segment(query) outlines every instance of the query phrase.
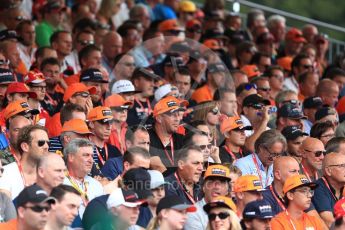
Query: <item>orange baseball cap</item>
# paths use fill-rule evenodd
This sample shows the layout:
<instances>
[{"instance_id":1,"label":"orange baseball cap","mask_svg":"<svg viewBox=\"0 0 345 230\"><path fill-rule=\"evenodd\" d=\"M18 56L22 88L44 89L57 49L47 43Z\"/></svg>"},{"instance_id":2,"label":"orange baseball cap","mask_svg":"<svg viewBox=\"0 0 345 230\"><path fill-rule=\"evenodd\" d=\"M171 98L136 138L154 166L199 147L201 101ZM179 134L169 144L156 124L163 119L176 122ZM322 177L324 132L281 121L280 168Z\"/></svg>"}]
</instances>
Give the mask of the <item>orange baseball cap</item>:
<instances>
[{"instance_id":1,"label":"orange baseball cap","mask_svg":"<svg viewBox=\"0 0 345 230\"><path fill-rule=\"evenodd\" d=\"M248 77L249 78L253 78L261 75L263 73L261 73L256 65L245 65L241 68L241 72L242 70Z\"/></svg>"},{"instance_id":2,"label":"orange baseball cap","mask_svg":"<svg viewBox=\"0 0 345 230\"><path fill-rule=\"evenodd\" d=\"M37 98L37 94L34 92L29 91L29 89L27 85L21 82L14 82L9 84L5 94L5 96L9 94L18 93L26 93L28 94L30 98Z\"/></svg>"},{"instance_id":3,"label":"orange baseball cap","mask_svg":"<svg viewBox=\"0 0 345 230\"><path fill-rule=\"evenodd\" d=\"M213 199L212 200L211 202L206 204L203 208L206 213L208 213L212 210L211 209L219 207L228 208L235 212L236 214L237 210L237 207L231 198L223 196L218 196Z\"/></svg>"},{"instance_id":4,"label":"orange baseball cap","mask_svg":"<svg viewBox=\"0 0 345 230\"><path fill-rule=\"evenodd\" d=\"M220 46L218 41L215 39L208 39L204 41L203 44L203 45L212 50L220 50L221 48L221 46Z\"/></svg>"},{"instance_id":5,"label":"orange baseball cap","mask_svg":"<svg viewBox=\"0 0 345 230\"><path fill-rule=\"evenodd\" d=\"M113 117L111 109L109 107L99 106L92 109L91 110L88 114L87 119L89 121L97 121L101 120L104 122L112 121L113 119Z\"/></svg>"},{"instance_id":6,"label":"orange baseball cap","mask_svg":"<svg viewBox=\"0 0 345 230\"><path fill-rule=\"evenodd\" d=\"M285 40L289 40L300 43L305 43L307 42L305 38L304 38L302 33L301 30L300 30L296 28L292 28L286 33Z\"/></svg>"},{"instance_id":7,"label":"orange baseball cap","mask_svg":"<svg viewBox=\"0 0 345 230\"><path fill-rule=\"evenodd\" d=\"M262 186L261 182L258 176L252 175L242 175L244 176L240 176L236 181L234 185L234 192L238 192L253 191L263 191L265 190Z\"/></svg>"},{"instance_id":8,"label":"orange baseball cap","mask_svg":"<svg viewBox=\"0 0 345 230\"><path fill-rule=\"evenodd\" d=\"M201 29L201 22L199 20L195 19L192 19L186 22L186 29L190 29L197 28Z\"/></svg>"},{"instance_id":9,"label":"orange baseball cap","mask_svg":"<svg viewBox=\"0 0 345 230\"><path fill-rule=\"evenodd\" d=\"M12 117L19 114L23 114L24 116L28 114L34 115L39 114L39 110L30 108L29 104L26 101L22 100L16 100L18 101L14 101L8 104L4 111L4 116L5 120L7 120Z\"/></svg>"},{"instance_id":10,"label":"orange baseball cap","mask_svg":"<svg viewBox=\"0 0 345 230\"><path fill-rule=\"evenodd\" d=\"M168 112L172 112L184 110L180 105L181 105L181 101L176 98L172 96L168 96L163 98L159 101L157 103L154 107L153 112L153 116L155 117L161 114Z\"/></svg>"},{"instance_id":11,"label":"orange baseball cap","mask_svg":"<svg viewBox=\"0 0 345 230\"><path fill-rule=\"evenodd\" d=\"M235 116L233 117L228 117L222 120L220 126L220 130L222 134L226 133L227 132L238 128L242 130L252 130L252 127L250 126L245 126L244 127L243 122L239 116Z\"/></svg>"},{"instance_id":12,"label":"orange baseball cap","mask_svg":"<svg viewBox=\"0 0 345 230\"><path fill-rule=\"evenodd\" d=\"M338 200L334 206L334 213L335 219L338 219L344 216L345 216L345 198L343 197L342 199Z\"/></svg>"},{"instance_id":13,"label":"orange baseball cap","mask_svg":"<svg viewBox=\"0 0 345 230\"><path fill-rule=\"evenodd\" d=\"M227 179L230 181L231 180L230 175L230 171L228 167L221 165L216 164L214 165L210 165L209 168L208 166L204 175L204 180L211 177L219 177Z\"/></svg>"},{"instance_id":14,"label":"orange baseball cap","mask_svg":"<svg viewBox=\"0 0 345 230\"><path fill-rule=\"evenodd\" d=\"M283 187L283 191L284 195L293 189L304 186L311 187L309 188L314 189L318 186L316 183L309 181L309 180L305 175L301 174L297 175L294 175L286 179L286 180Z\"/></svg>"},{"instance_id":15,"label":"orange baseball cap","mask_svg":"<svg viewBox=\"0 0 345 230\"><path fill-rule=\"evenodd\" d=\"M37 70L33 71L29 71L24 77L24 82L25 84L29 84L33 83L34 84L38 84L44 82L46 80L42 72L41 72Z\"/></svg>"},{"instance_id":16,"label":"orange baseball cap","mask_svg":"<svg viewBox=\"0 0 345 230\"><path fill-rule=\"evenodd\" d=\"M183 29L178 25L178 21L175 19L167 19L169 20L165 20L159 24L158 28L160 32L169 31L183 31Z\"/></svg>"},{"instance_id":17,"label":"orange baseball cap","mask_svg":"<svg viewBox=\"0 0 345 230\"><path fill-rule=\"evenodd\" d=\"M286 57L282 57L278 59L277 58L277 63L280 67L284 69L284 70L291 71L291 65L293 58L289 56L284 56Z\"/></svg>"},{"instance_id":18,"label":"orange baseball cap","mask_svg":"<svg viewBox=\"0 0 345 230\"><path fill-rule=\"evenodd\" d=\"M89 130L87 125L85 121L81 119L72 119L64 123L63 127L62 125L62 131L60 132L72 132L80 134L91 134L90 130Z\"/></svg>"},{"instance_id":19,"label":"orange baseball cap","mask_svg":"<svg viewBox=\"0 0 345 230\"><path fill-rule=\"evenodd\" d=\"M109 108L115 107L128 108L133 104L129 101L126 101L121 95L117 94L112 94L112 95L106 98L104 103L106 107L111 107Z\"/></svg>"},{"instance_id":20,"label":"orange baseball cap","mask_svg":"<svg viewBox=\"0 0 345 230\"><path fill-rule=\"evenodd\" d=\"M65 92L63 99L65 103L66 102L76 93L85 92L89 92L91 94L95 94L96 92L96 88L94 87L87 87L85 84L81 83L74 83L70 85L69 85Z\"/></svg>"}]
</instances>

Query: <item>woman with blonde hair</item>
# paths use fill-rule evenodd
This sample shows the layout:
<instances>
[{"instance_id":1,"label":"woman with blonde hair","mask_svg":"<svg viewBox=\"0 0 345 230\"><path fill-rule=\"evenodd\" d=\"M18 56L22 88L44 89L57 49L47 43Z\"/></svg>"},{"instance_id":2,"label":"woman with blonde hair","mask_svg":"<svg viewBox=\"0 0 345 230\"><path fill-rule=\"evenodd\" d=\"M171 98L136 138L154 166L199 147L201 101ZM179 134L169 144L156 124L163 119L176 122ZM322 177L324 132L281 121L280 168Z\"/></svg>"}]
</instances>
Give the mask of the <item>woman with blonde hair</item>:
<instances>
[{"instance_id":1,"label":"woman with blonde hair","mask_svg":"<svg viewBox=\"0 0 345 230\"><path fill-rule=\"evenodd\" d=\"M216 141L217 142L219 135L217 128L217 125L219 125L220 113L220 111L218 103L214 101L209 101L201 103L194 107L193 117L193 121L205 121L211 132L213 137L213 144L217 145Z\"/></svg>"},{"instance_id":2,"label":"woman with blonde hair","mask_svg":"<svg viewBox=\"0 0 345 230\"><path fill-rule=\"evenodd\" d=\"M188 212L195 212L197 207L184 203L182 199L178 196L172 195L174 196L169 196L162 198L159 202L157 206L156 213L156 217L152 218L146 230L182 230L186 221Z\"/></svg>"},{"instance_id":3,"label":"woman with blonde hair","mask_svg":"<svg viewBox=\"0 0 345 230\"><path fill-rule=\"evenodd\" d=\"M119 12L122 2L122 0L102 0L99 11L98 12L96 16L97 20L99 21L101 25L108 26L109 26L111 30L115 30L115 24L112 19L113 16Z\"/></svg>"},{"instance_id":4,"label":"woman with blonde hair","mask_svg":"<svg viewBox=\"0 0 345 230\"><path fill-rule=\"evenodd\" d=\"M208 214L209 221L208 225L207 230L240 230L242 229L240 223L240 221L236 214L237 209L235 204L234 203L231 198L226 197L222 196L218 196L211 202L206 204L204 207L204 211Z\"/></svg>"}]
</instances>

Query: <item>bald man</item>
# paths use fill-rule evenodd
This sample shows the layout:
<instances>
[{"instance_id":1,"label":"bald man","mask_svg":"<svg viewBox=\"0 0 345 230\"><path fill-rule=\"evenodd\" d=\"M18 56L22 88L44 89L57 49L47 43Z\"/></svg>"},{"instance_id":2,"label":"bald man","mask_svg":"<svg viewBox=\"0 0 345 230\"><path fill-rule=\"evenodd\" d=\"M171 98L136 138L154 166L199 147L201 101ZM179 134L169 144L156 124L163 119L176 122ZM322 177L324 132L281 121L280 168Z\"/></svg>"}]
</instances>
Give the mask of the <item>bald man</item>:
<instances>
[{"instance_id":1,"label":"bald man","mask_svg":"<svg viewBox=\"0 0 345 230\"><path fill-rule=\"evenodd\" d=\"M302 154L302 160L300 164L300 169L302 174L306 175L306 176L310 181L314 181L321 177L322 173L321 172L325 151L324 144L319 140L315 138L309 137L307 137L302 143L300 151Z\"/></svg>"},{"instance_id":2,"label":"bald man","mask_svg":"<svg viewBox=\"0 0 345 230\"><path fill-rule=\"evenodd\" d=\"M111 31L104 36L102 43L103 48L102 53L102 65L107 71L109 75L110 80L111 80L115 77L112 75L112 71L115 65L115 63L114 58L121 53L122 53L123 42L122 38L117 32Z\"/></svg>"},{"instance_id":3,"label":"bald man","mask_svg":"<svg viewBox=\"0 0 345 230\"><path fill-rule=\"evenodd\" d=\"M37 184L42 188L49 194L50 194L53 188L63 183L63 182L65 175L66 168L65 163L60 155L54 153L50 153L42 157L39 162L37 166Z\"/></svg>"},{"instance_id":4,"label":"bald man","mask_svg":"<svg viewBox=\"0 0 345 230\"><path fill-rule=\"evenodd\" d=\"M316 96L319 96L322 100L325 106L326 105L334 108L338 102L339 91L339 87L335 81L328 79L322 79L324 80L320 81L317 87L316 92Z\"/></svg>"},{"instance_id":5,"label":"bald man","mask_svg":"<svg viewBox=\"0 0 345 230\"><path fill-rule=\"evenodd\" d=\"M345 184L345 155L333 152L327 154L324 159L322 167L323 177L317 180L316 182L319 186L315 189L315 193L312 201L316 209L320 214L321 217L329 228L334 221L333 212L333 208L337 200L342 197L342 191Z\"/></svg>"}]
</instances>

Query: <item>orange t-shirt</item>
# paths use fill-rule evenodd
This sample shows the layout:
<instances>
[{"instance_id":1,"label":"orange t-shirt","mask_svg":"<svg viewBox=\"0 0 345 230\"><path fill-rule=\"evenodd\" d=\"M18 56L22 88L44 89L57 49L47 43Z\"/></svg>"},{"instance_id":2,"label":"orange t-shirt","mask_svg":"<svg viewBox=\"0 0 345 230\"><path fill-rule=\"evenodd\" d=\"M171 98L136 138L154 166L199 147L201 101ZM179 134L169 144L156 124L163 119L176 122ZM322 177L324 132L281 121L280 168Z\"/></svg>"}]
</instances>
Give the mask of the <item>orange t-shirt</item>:
<instances>
[{"instance_id":1,"label":"orange t-shirt","mask_svg":"<svg viewBox=\"0 0 345 230\"><path fill-rule=\"evenodd\" d=\"M302 218L298 220L292 219L290 215L285 211L283 211L274 217L271 221L271 228L274 230L280 230L278 229L285 230L306 230L304 229L313 230L322 230L322 224L321 220L317 217L309 215L305 213L303 214Z\"/></svg>"},{"instance_id":2,"label":"orange t-shirt","mask_svg":"<svg viewBox=\"0 0 345 230\"><path fill-rule=\"evenodd\" d=\"M10 220L4 223L0 223L0 230L17 230L17 219L13 219L11 220Z\"/></svg>"},{"instance_id":3,"label":"orange t-shirt","mask_svg":"<svg viewBox=\"0 0 345 230\"><path fill-rule=\"evenodd\" d=\"M66 83L68 86L74 83L79 83L80 81L80 73L75 74L70 76L64 76L63 78Z\"/></svg>"},{"instance_id":4,"label":"orange t-shirt","mask_svg":"<svg viewBox=\"0 0 345 230\"><path fill-rule=\"evenodd\" d=\"M59 136L61 134L62 126L60 122L60 113L61 112L57 113L46 122L46 127L48 131L49 138Z\"/></svg>"},{"instance_id":5,"label":"orange t-shirt","mask_svg":"<svg viewBox=\"0 0 345 230\"><path fill-rule=\"evenodd\" d=\"M201 87L194 91L194 92L191 97L191 99L197 101L195 102L199 103L207 101L211 101L213 100L213 96L207 84L205 84L205 85Z\"/></svg>"}]
</instances>

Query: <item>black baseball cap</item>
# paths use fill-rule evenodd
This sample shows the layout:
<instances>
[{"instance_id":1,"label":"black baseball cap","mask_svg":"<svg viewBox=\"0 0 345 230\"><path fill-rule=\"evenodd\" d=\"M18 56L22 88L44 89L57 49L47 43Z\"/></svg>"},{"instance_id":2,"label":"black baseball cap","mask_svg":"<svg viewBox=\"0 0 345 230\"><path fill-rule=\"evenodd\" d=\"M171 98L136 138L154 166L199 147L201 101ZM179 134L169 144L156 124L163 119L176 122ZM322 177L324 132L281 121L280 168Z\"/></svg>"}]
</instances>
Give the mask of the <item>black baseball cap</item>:
<instances>
[{"instance_id":1,"label":"black baseball cap","mask_svg":"<svg viewBox=\"0 0 345 230\"><path fill-rule=\"evenodd\" d=\"M46 203L46 202L51 204L56 202L56 199L53 197L48 196L47 192L41 188L41 187L36 184L34 184L23 189L19 194L16 200L16 208L24 206L27 203Z\"/></svg>"},{"instance_id":2,"label":"black baseball cap","mask_svg":"<svg viewBox=\"0 0 345 230\"><path fill-rule=\"evenodd\" d=\"M308 134L304 132L297 126L288 126L284 128L281 132L284 137L288 140L294 140L299 137L302 136L308 136Z\"/></svg>"},{"instance_id":3,"label":"black baseball cap","mask_svg":"<svg viewBox=\"0 0 345 230\"><path fill-rule=\"evenodd\" d=\"M191 48L187 42L185 41L180 41L182 42L177 42L172 44L169 50L169 52L177 53L190 52Z\"/></svg>"},{"instance_id":4,"label":"black baseball cap","mask_svg":"<svg viewBox=\"0 0 345 230\"><path fill-rule=\"evenodd\" d=\"M278 118L282 117L284 118L295 119L299 119L306 118L306 117L303 113L303 112L300 107L297 104L287 103L283 105L278 109L277 116Z\"/></svg>"},{"instance_id":5,"label":"black baseball cap","mask_svg":"<svg viewBox=\"0 0 345 230\"><path fill-rule=\"evenodd\" d=\"M303 108L305 109L320 108L323 104L323 102L321 98L316 96L311 96L313 97L309 97L305 99L304 98L303 104Z\"/></svg>"},{"instance_id":6,"label":"black baseball cap","mask_svg":"<svg viewBox=\"0 0 345 230\"><path fill-rule=\"evenodd\" d=\"M150 80L152 79L156 81L158 81L160 78L160 76L156 75L150 68L136 67L133 72L131 80L132 80L133 83L134 79L136 79L140 77L143 77Z\"/></svg>"},{"instance_id":7,"label":"black baseball cap","mask_svg":"<svg viewBox=\"0 0 345 230\"><path fill-rule=\"evenodd\" d=\"M185 203L182 199L182 198L176 195L172 195L170 196L166 196L160 200L157 206L156 212L157 216L159 214L161 210L166 209L185 210L188 212L194 212L196 211L196 207L192 205Z\"/></svg>"},{"instance_id":8,"label":"black baseball cap","mask_svg":"<svg viewBox=\"0 0 345 230\"><path fill-rule=\"evenodd\" d=\"M0 84L9 84L13 82L14 82L14 77L12 72L11 71L11 70L3 68L0 68Z\"/></svg>"},{"instance_id":9,"label":"black baseball cap","mask_svg":"<svg viewBox=\"0 0 345 230\"><path fill-rule=\"evenodd\" d=\"M225 66L223 65L225 64L219 63L212 63L214 64L210 64L207 69L208 73L224 72L228 71L227 70Z\"/></svg>"},{"instance_id":10,"label":"black baseball cap","mask_svg":"<svg viewBox=\"0 0 345 230\"><path fill-rule=\"evenodd\" d=\"M251 202L246 205L243 211L243 218L246 219L256 219L254 218L261 219L270 219L274 216L271 205L266 201L264 200L257 200Z\"/></svg>"},{"instance_id":11,"label":"black baseball cap","mask_svg":"<svg viewBox=\"0 0 345 230\"><path fill-rule=\"evenodd\" d=\"M103 78L102 72L98 69L94 68L90 68L83 71L82 72L80 76L80 82L93 82L108 83L108 81L104 79Z\"/></svg>"},{"instance_id":12,"label":"black baseball cap","mask_svg":"<svg viewBox=\"0 0 345 230\"><path fill-rule=\"evenodd\" d=\"M0 31L0 41L3 41L13 39L18 40L18 37L16 31L14 30L5 29L5 30Z\"/></svg>"},{"instance_id":13,"label":"black baseball cap","mask_svg":"<svg viewBox=\"0 0 345 230\"><path fill-rule=\"evenodd\" d=\"M181 66L185 65L183 64L183 60L181 56L177 54L168 54L162 62L163 65L165 66L174 67L176 68L180 66Z\"/></svg>"},{"instance_id":14,"label":"black baseball cap","mask_svg":"<svg viewBox=\"0 0 345 230\"><path fill-rule=\"evenodd\" d=\"M136 193L137 193L139 198L141 199L145 199L152 195L152 193L150 187L151 179L150 175L145 168L134 168L129 170L124 174L123 178L123 182L126 188L132 190Z\"/></svg>"},{"instance_id":15,"label":"black baseball cap","mask_svg":"<svg viewBox=\"0 0 345 230\"><path fill-rule=\"evenodd\" d=\"M319 109L318 109L315 114L315 119L316 121L320 120L325 117L329 115L335 115L337 114L336 110L330 107L323 107Z\"/></svg>"},{"instance_id":16,"label":"black baseball cap","mask_svg":"<svg viewBox=\"0 0 345 230\"><path fill-rule=\"evenodd\" d=\"M250 95L245 98L244 99L242 105L243 103L243 107L246 107L257 104L270 105L270 101L257 94L252 94Z\"/></svg>"}]
</instances>

